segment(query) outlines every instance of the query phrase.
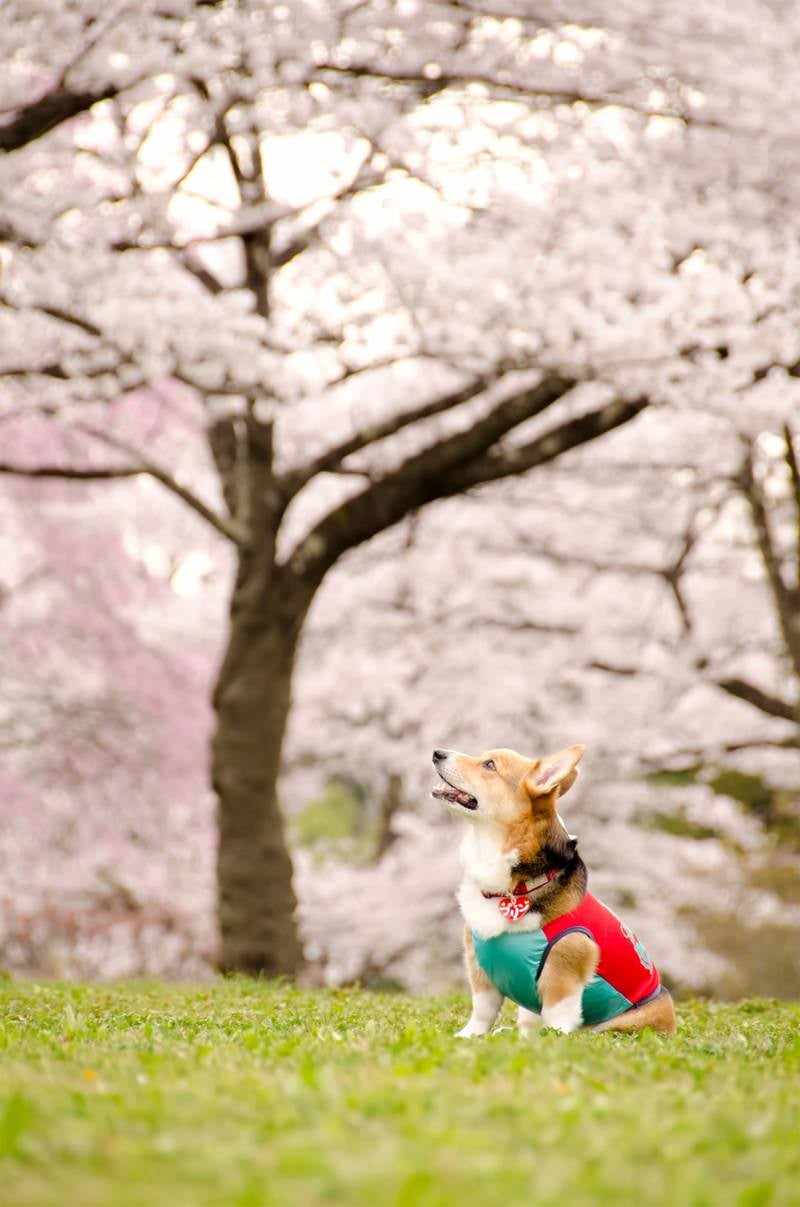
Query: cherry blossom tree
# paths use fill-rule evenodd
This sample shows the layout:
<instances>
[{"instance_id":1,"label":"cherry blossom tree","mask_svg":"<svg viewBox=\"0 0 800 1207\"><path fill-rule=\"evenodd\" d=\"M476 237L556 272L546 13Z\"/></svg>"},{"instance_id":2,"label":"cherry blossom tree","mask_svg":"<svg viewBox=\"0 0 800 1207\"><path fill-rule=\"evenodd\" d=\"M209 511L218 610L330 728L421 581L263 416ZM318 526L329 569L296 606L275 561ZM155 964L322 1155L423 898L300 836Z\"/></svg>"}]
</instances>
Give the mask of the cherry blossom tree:
<instances>
[{"instance_id":1,"label":"cherry blossom tree","mask_svg":"<svg viewBox=\"0 0 800 1207\"><path fill-rule=\"evenodd\" d=\"M275 973L296 971L301 961L289 859L275 792L300 641L317 592L337 561L429 505L467 494L480 502L518 478L524 493L556 489L548 468L601 438L636 464L646 449L667 441L671 466L684 447L743 425L752 436L788 414L797 359L797 240L791 198L798 165L787 117L798 87L783 19L758 0L729 13L721 2L673 6L668 16L646 1L585 20L575 6L513 7L484 3L204 3L22 8L6 23L1 229L9 250L0 314L6 378L0 470L7 475L79 485L147 478L189 508L232 550L235 564L227 640L214 693L212 780L219 802L219 908L223 967ZM453 576L469 580L456 555Z\"/></svg>"}]
</instances>

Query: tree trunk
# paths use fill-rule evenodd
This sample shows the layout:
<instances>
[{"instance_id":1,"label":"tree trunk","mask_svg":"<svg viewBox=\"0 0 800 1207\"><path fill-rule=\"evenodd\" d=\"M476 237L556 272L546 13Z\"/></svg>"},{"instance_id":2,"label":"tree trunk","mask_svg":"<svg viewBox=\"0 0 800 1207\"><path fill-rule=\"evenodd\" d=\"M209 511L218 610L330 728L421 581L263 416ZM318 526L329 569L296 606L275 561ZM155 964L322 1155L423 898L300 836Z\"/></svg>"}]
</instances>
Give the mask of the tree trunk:
<instances>
[{"instance_id":1,"label":"tree trunk","mask_svg":"<svg viewBox=\"0 0 800 1207\"><path fill-rule=\"evenodd\" d=\"M222 970L274 976L295 974L302 966L303 956L294 915L296 900L292 886L292 868L277 796L277 784L282 746L290 704L291 681L297 643L308 603L290 590L270 590L256 608L236 606L242 595L242 565L231 611L231 634L214 695L217 723L212 745L212 782L218 798L219 817L218 876L218 913L222 944L220 965Z\"/></svg>"}]
</instances>

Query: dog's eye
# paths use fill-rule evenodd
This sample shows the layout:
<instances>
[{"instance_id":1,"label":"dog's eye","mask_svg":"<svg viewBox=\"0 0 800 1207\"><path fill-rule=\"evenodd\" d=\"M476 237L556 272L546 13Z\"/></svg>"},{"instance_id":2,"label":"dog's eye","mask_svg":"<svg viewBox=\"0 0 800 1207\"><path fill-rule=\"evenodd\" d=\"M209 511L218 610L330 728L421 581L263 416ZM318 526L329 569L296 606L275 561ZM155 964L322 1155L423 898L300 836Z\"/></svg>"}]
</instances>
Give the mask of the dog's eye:
<instances>
[{"instance_id":1,"label":"dog's eye","mask_svg":"<svg viewBox=\"0 0 800 1207\"><path fill-rule=\"evenodd\" d=\"M482 766L486 769L490 771L495 771L496 767L494 761L490 759L483 762Z\"/></svg>"}]
</instances>

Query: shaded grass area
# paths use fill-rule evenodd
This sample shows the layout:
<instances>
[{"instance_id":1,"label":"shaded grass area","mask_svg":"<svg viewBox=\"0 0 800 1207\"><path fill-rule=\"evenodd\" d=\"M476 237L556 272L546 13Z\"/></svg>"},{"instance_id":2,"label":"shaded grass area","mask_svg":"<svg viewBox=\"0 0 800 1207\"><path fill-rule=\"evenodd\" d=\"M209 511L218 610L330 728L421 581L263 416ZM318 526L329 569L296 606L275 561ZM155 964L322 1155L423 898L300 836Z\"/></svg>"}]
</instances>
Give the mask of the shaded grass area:
<instances>
[{"instance_id":1,"label":"shaded grass area","mask_svg":"<svg viewBox=\"0 0 800 1207\"><path fill-rule=\"evenodd\" d=\"M463 997L410 997L357 991L305 992L239 979L195 988L144 984L107 987L0 984L0 1203L23 1207L45 1204L196 1207L339 1204L390 1207L453 1207L457 1204L558 1203L785 1205L800 1203L800 1006L753 1001L734 1006L691 1004L681 1007L678 1037L545 1034L521 1041L512 1031L468 1043L451 1037L466 1012Z\"/></svg>"}]
</instances>

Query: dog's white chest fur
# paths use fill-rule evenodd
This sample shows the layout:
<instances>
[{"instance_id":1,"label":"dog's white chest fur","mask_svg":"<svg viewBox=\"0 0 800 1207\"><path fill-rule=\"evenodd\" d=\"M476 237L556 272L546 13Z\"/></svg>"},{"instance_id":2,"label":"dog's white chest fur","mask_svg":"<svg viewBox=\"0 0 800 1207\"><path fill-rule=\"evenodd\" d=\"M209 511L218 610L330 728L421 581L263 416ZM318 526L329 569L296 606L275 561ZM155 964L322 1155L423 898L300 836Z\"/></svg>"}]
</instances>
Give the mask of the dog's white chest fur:
<instances>
[{"instance_id":1,"label":"dog's white chest fur","mask_svg":"<svg viewBox=\"0 0 800 1207\"><path fill-rule=\"evenodd\" d=\"M464 876L456 897L466 924L485 940L506 932L536 931L541 927L541 915L532 909L518 921L510 921L500 913L497 897L485 898L483 892L506 894L512 892L512 869L520 858L516 850L502 852L500 836L472 826L464 836L460 851Z\"/></svg>"}]
</instances>

